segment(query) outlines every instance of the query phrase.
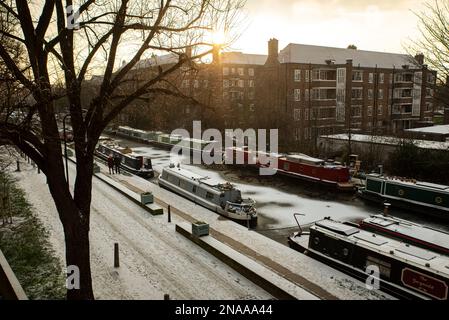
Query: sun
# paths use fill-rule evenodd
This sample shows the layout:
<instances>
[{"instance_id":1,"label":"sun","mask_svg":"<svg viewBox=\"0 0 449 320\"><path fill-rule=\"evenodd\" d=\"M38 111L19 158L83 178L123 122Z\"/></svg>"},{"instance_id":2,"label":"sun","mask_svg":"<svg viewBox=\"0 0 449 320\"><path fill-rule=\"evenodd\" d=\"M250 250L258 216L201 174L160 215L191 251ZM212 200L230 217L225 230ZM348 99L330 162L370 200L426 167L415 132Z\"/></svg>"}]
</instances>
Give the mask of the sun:
<instances>
[{"instance_id":1,"label":"sun","mask_svg":"<svg viewBox=\"0 0 449 320\"><path fill-rule=\"evenodd\" d=\"M223 30L214 30L211 34L211 39L214 45L221 45L225 44L227 39L226 34Z\"/></svg>"}]
</instances>

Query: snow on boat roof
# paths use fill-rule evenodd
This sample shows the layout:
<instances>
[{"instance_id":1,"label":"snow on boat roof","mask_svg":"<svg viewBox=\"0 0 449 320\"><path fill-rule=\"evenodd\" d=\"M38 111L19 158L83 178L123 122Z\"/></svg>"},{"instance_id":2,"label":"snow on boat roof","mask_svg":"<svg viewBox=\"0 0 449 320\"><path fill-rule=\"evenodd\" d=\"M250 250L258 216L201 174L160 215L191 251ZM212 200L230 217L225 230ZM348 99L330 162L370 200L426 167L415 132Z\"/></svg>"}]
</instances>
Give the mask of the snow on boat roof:
<instances>
[{"instance_id":1,"label":"snow on boat roof","mask_svg":"<svg viewBox=\"0 0 449 320\"><path fill-rule=\"evenodd\" d=\"M412 179L399 178L386 176L378 174L367 174L368 179L369 177L374 178L386 180L406 185L417 186L426 188L431 189L436 189L442 191L449 191L449 186L445 185L419 181L416 181Z\"/></svg>"},{"instance_id":2,"label":"snow on boat roof","mask_svg":"<svg viewBox=\"0 0 449 320\"><path fill-rule=\"evenodd\" d=\"M364 223L374 224L380 226L385 229L404 235L408 237L420 240L437 245L444 248L449 249L449 233L442 231L437 230L407 221L401 219L390 217L385 217L381 215L376 215L371 217L364 220Z\"/></svg>"},{"instance_id":3,"label":"snow on boat roof","mask_svg":"<svg viewBox=\"0 0 449 320\"><path fill-rule=\"evenodd\" d=\"M307 161L309 162L320 163L324 162L324 160L316 158L303 154L289 154L285 157L287 157L287 159L294 159Z\"/></svg>"},{"instance_id":4,"label":"snow on boat roof","mask_svg":"<svg viewBox=\"0 0 449 320\"><path fill-rule=\"evenodd\" d=\"M178 168L176 167L174 168L167 167L163 170L169 171L176 174L184 177L190 180L197 180L202 182L200 183L203 183L212 187L222 184L226 183L226 181L220 181L216 179L213 179L207 176L200 175L183 168Z\"/></svg>"},{"instance_id":5,"label":"snow on boat roof","mask_svg":"<svg viewBox=\"0 0 449 320\"><path fill-rule=\"evenodd\" d=\"M448 135L449 135L449 125L437 125L439 126L435 126L420 128L410 129L404 130L407 132L429 133Z\"/></svg>"},{"instance_id":6,"label":"snow on boat roof","mask_svg":"<svg viewBox=\"0 0 449 320\"><path fill-rule=\"evenodd\" d=\"M312 229L319 230L327 234L331 234L338 239L351 242L360 246L387 256L392 256L396 259L419 267L425 270L433 271L444 277L449 278L449 257L411 245L402 242L394 239L385 237L365 230L359 229L359 232L349 235L345 235L340 232L336 232L316 224L310 228ZM348 226L340 222L333 221L333 225L341 224L343 229Z\"/></svg>"},{"instance_id":7,"label":"snow on boat roof","mask_svg":"<svg viewBox=\"0 0 449 320\"><path fill-rule=\"evenodd\" d=\"M395 137L383 136L375 136L359 134L351 134L351 141L356 142L369 143L373 143L387 145L392 145L396 146L400 144L405 139ZM412 139L407 139L413 142L416 146L423 149L438 150L449 150L449 142L443 142L422 140ZM320 137L322 138L336 140L341 140L345 141L349 140L348 134L337 134L335 135L324 135Z\"/></svg>"}]
</instances>

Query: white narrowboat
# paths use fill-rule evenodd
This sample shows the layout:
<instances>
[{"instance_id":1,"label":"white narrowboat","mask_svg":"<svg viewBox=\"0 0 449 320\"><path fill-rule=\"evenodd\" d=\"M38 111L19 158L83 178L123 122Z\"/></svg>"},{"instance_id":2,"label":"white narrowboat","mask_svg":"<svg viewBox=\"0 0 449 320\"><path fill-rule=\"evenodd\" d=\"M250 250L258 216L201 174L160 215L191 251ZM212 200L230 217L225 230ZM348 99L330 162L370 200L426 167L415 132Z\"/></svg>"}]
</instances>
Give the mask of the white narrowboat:
<instances>
[{"instance_id":1,"label":"white narrowboat","mask_svg":"<svg viewBox=\"0 0 449 320\"><path fill-rule=\"evenodd\" d=\"M257 222L257 212L255 206L255 201L251 199L242 199L241 191L236 189L230 182L214 180L208 177L201 176L183 168L172 166L164 168L159 178L159 185L164 188L174 192L188 199L221 215L236 221L249 223L253 227Z\"/></svg>"}]
</instances>

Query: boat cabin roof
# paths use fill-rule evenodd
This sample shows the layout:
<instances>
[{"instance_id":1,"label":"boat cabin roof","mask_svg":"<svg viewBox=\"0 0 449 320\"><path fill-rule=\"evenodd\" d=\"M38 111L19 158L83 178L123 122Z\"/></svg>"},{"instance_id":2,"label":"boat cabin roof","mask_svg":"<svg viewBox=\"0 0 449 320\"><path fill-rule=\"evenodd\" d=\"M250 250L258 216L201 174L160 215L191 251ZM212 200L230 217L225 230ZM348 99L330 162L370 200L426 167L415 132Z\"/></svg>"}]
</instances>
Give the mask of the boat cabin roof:
<instances>
[{"instance_id":1,"label":"boat cabin roof","mask_svg":"<svg viewBox=\"0 0 449 320\"><path fill-rule=\"evenodd\" d=\"M303 162L315 164L319 165L325 162L324 160L316 158L303 154L289 154L287 155L286 156L287 160L297 162Z\"/></svg>"},{"instance_id":2,"label":"boat cabin roof","mask_svg":"<svg viewBox=\"0 0 449 320\"><path fill-rule=\"evenodd\" d=\"M367 231L346 225L346 224L328 219L315 223L310 230L316 230L340 240L351 243L369 250L404 262L440 275L449 279L449 257L411 245Z\"/></svg>"},{"instance_id":3,"label":"boat cabin roof","mask_svg":"<svg viewBox=\"0 0 449 320\"><path fill-rule=\"evenodd\" d=\"M168 172L169 172L178 176L180 176L188 180L195 180L202 184L204 184L219 191L223 190L219 190L219 186L227 183L226 181L222 181L215 179L213 179L207 176L203 176L182 168L176 168L178 167L172 168L168 167L163 169Z\"/></svg>"},{"instance_id":4,"label":"boat cabin roof","mask_svg":"<svg viewBox=\"0 0 449 320\"><path fill-rule=\"evenodd\" d=\"M392 177L390 177L378 174L368 174L366 179L383 180L388 181L390 182L421 187L425 189L432 190L442 191L445 192L449 192L449 187L448 185L444 185L426 182L418 181L411 179Z\"/></svg>"},{"instance_id":5,"label":"boat cabin roof","mask_svg":"<svg viewBox=\"0 0 449 320\"><path fill-rule=\"evenodd\" d=\"M439 230L434 229L424 226L400 219L392 217L387 217L380 215L376 215L371 217L364 220L363 222L369 224L380 227L389 231L403 235L407 237L412 238L434 244L440 247L445 248L449 250L449 233Z\"/></svg>"}]
</instances>

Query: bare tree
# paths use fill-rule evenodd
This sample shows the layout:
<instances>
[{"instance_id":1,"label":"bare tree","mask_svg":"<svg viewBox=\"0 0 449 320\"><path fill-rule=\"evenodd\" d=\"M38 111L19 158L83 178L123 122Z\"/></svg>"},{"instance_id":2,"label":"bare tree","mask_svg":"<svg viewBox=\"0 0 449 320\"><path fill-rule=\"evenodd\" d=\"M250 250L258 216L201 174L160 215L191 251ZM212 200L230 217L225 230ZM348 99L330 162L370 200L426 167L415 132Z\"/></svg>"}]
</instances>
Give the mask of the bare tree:
<instances>
[{"instance_id":1,"label":"bare tree","mask_svg":"<svg viewBox=\"0 0 449 320\"><path fill-rule=\"evenodd\" d=\"M0 60L24 93L30 93L32 98L14 106L26 112L18 118L6 117L0 124L0 137L8 140L31 158L47 176L49 189L56 205L65 235L67 265L78 265L81 274L80 290L68 290L67 297L71 299L93 299L90 261L89 232L94 150L104 128L124 109L141 96L164 94L177 96L179 92L163 85L164 79L185 65L211 54L212 45L209 34L218 28L230 34L235 27L245 0L105 0L55 1L0 0L1 17L11 25L17 24L17 30L1 30L0 34L25 50L25 61L16 61L4 42L0 43ZM59 99L66 99L73 130L76 159L76 179L72 191L68 186L64 171L55 105ZM127 85L128 75L142 58L167 51L177 56L177 62L164 68L160 67L158 73L131 89ZM98 95L82 110L83 85L94 73L101 74ZM125 53L130 61L117 68ZM74 15L70 9L79 6ZM186 50L192 50L192 55L185 54Z\"/></svg>"},{"instance_id":2,"label":"bare tree","mask_svg":"<svg viewBox=\"0 0 449 320\"><path fill-rule=\"evenodd\" d=\"M429 0L425 5L425 10L416 14L419 20L419 28L421 35L416 39L411 40L406 51L413 52L421 52L426 56L426 61L432 69L438 71L438 83L437 87L438 91L436 97L439 97L439 102L449 108L449 22L449 2L446 0Z\"/></svg>"}]
</instances>

